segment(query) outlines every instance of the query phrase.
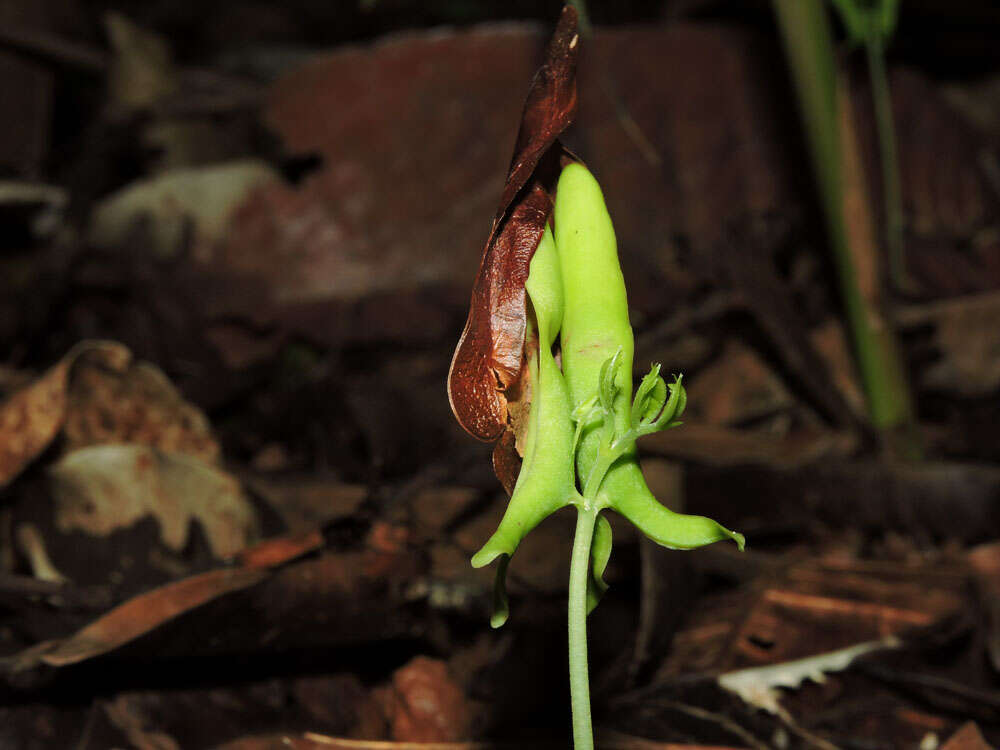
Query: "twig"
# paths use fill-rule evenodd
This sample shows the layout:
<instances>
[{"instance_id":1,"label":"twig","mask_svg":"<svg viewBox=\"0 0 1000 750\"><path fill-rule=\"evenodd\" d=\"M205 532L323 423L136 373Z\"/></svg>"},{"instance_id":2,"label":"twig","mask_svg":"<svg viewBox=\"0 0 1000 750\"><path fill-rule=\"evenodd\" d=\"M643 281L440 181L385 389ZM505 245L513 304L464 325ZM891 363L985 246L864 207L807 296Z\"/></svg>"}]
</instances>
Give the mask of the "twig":
<instances>
[{"instance_id":1,"label":"twig","mask_svg":"<svg viewBox=\"0 0 1000 750\"><path fill-rule=\"evenodd\" d=\"M725 715L699 708L685 703L664 699L659 699L655 703L660 706L716 725L737 737L748 746L757 750L769 750L769 746L763 742L742 726Z\"/></svg>"},{"instance_id":2,"label":"twig","mask_svg":"<svg viewBox=\"0 0 1000 750\"><path fill-rule=\"evenodd\" d=\"M4 24L0 24L0 45L10 47L18 52L47 61L96 73L103 73L109 65L108 56L102 51L91 46L65 40L47 32Z\"/></svg>"}]
</instances>

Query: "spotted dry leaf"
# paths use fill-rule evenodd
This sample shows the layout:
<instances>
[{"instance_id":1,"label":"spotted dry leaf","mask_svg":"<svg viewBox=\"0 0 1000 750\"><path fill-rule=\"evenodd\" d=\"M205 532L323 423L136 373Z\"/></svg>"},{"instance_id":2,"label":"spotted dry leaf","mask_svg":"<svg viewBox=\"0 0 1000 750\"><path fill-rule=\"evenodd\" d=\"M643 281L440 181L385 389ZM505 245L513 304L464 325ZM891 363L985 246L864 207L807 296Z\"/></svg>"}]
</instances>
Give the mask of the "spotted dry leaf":
<instances>
[{"instance_id":1,"label":"spotted dry leaf","mask_svg":"<svg viewBox=\"0 0 1000 750\"><path fill-rule=\"evenodd\" d=\"M485 441L498 440L508 429L508 390L517 383L523 370L527 314L524 286L532 258L552 209L551 193L561 160L568 155L557 139L573 120L577 105L575 71L579 40L575 10L566 6L547 49L544 62L534 78L522 115L521 124L505 186L474 284L468 320L454 355L448 381L449 400L457 420L471 435ZM501 461L509 470L509 456Z\"/></svg>"},{"instance_id":2,"label":"spotted dry leaf","mask_svg":"<svg viewBox=\"0 0 1000 750\"><path fill-rule=\"evenodd\" d=\"M82 358L99 362L109 369L122 369L131 357L129 350L121 344L102 341L86 341L77 345L56 364L37 380L16 392L0 405L0 487L8 484L35 458L48 447L59 433L65 421L67 409L70 374L78 360Z\"/></svg>"},{"instance_id":3,"label":"spotted dry leaf","mask_svg":"<svg viewBox=\"0 0 1000 750\"><path fill-rule=\"evenodd\" d=\"M201 411L186 401L162 371L147 362L132 362L126 367L107 367L104 363L86 358L75 368L68 390L69 395L64 431L66 452L93 445L116 443L141 444L164 451L192 456L208 463L218 463L220 449L207 418Z\"/></svg>"}]
</instances>

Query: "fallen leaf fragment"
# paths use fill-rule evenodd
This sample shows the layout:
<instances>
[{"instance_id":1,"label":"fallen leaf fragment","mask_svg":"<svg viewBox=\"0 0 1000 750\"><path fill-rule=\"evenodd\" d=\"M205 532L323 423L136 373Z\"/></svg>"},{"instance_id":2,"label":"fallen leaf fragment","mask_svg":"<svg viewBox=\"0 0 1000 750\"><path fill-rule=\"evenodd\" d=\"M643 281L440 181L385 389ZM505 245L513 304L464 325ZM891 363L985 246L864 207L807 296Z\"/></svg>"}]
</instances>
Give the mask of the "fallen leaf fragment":
<instances>
[{"instance_id":1,"label":"fallen leaf fragment","mask_svg":"<svg viewBox=\"0 0 1000 750\"><path fill-rule=\"evenodd\" d=\"M715 361L691 378L690 387L685 380L690 406L686 415L688 421L694 418L712 425L731 426L786 410L795 402L779 376L755 350L736 340L729 340Z\"/></svg>"},{"instance_id":2,"label":"fallen leaf fragment","mask_svg":"<svg viewBox=\"0 0 1000 750\"><path fill-rule=\"evenodd\" d=\"M520 204L514 207L500 234L488 244L474 287L469 317L455 353L449 375L449 395L452 409L461 425L474 436L483 440L497 440L507 428L508 415L506 390L515 384L520 377L527 326L525 288L531 259L541 239L552 205L545 191L536 186Z\"/></svg>"},{"instance_id":3,"label":"fallen leaf fragment","mask_svg":"<svg viewBox=\"0 0 1000 750\"><path fill-rule=\"evenodd\" d=\"M507 428L507 401L505 391L519 380L523 364L527 314L524 286L532 257L540 240L552 206L547 183L554 180L559 158L565 153L556 140L572 121L577 109L576 60L579 45L576 11L566 5L546 51L545 60L534 79L523 110L519 133L503 191L474 285L468 319L454 355L448 379L449 401L457 420L471 435L485 441L496 441ZM543 164L545 159L554 160L554 164Z\"/></svg>"},{"instance_id":4,"label":"fallen leaf fragment","mask_svg":"<svg viewBox=\"0 0 1000 750\"><path fill-rule=\"evenodd\" d=\"M642 439L643 449L653 454L692 461L710 466L735 466L762 465L785 469L793 469L814 464L822 460L849 455L856 447L858 440L856 435L847 431L820 431L805 426L786 435L774 435L765 430L739 429L688 421L683 430L668 430L647 436Z\"/></svg>"},{"instance_id":5,"label":"fallen leaf fragment","mask_svg":"<svg viewBox=\"0 0 1000 750\"><path fill-rule=\"evenodd\" d=\"M164 38L151 31L140 27L121 14L113 12L105 16L105 27L114 55L109 84L111 98L115 105L126 111L148 108L164 97L175 92L179 85L178 74L168 45Z\"/></svg>"},{"instance_id":6,"label":"fallen leaf fragment","mask_svg":"<svg viewBox=\"0 0 1000 750\"><path fill-rule=\"evenodd\" d=\"M992 542L979 545L969 551L968 558L972 568L986 618L986 645L991 665L994 671L1000 673L1000 542Z\"/></svg>"},{"instance_id":7,"label":"fallen leaf fragment","mask_svg":"<svg viewBox=\"0 0 1000 750\"><path fill-rule=\"evenodd\" d=\"M1000 328L996 324L1000 309L1000 293L988 292L914 306L900 311L900 324L912 328L929 325L934 327L934 344L941 358L922 368L921 379L925 386L949 391L965 397L984 397L993 393L1000 384Z\"/></svg>"},{"instance_id":8,"label":"fallen leaf fragment","mask_svg":"<svg viewBox=\"0 0 1000 750\"><path fill-rule=\"evenodd\" d=\"M258 516L236 480L220 470L193 457L160 451L145 445L108 444L82 448L67 455L50 469L56 508L56 524L61 532L81 531L96 536L106 536L119 529L128 527L150 515L158 521L162 543L175 551L180 552L188 542L192 521L200 523L214 555L220 559L228 559L257 539L258 533Z\"/></svg>"},{"instance_id":9,"label":"fallen leaf fragment","mask_svg":"<svg viewBox=\"0 0 1000 750\"><path fill-rule=\"evenodd\" d=\"M132 361L127 366L110 368L88 357L81 360L74 369L68 390L69 396L64 431L66 452L91 445L109 443L137 443L152 446L165 451L186 454L210 463L218 462L220 447L203 412L186 401L162 371L148 362Z\"/></svg>"},{"instance_id":10,"label":"fallen leaf fragment","mask_svg":"<svg viewBox=\"0 0 1000 750\"><path fill-rule=\"evenodd\" d=\"M158 257L172 257L182 250L186 241L192 239L196 245L210 246L221 238L233 213L255 189L279 182L280 178L276 171L259 160L243 160L203 167L174 169L162 175L132 183L104 199L94 211L89 234L90 241L97 246L115 248L128 246L137 229L148 231L151 252Z\"/></svg>"},{"instance_id":11,"label":"fallen leaf fragment","mask_svg":"<svg viewBox=\"0 0 1000 750\"><path fill-rule=\"evenodd\" d=\"M941 746L940 750L992 750L992 746L988 743L975 723L970 721L964 724Z\"/></svg>"},{"instance_id":12,"label":"fallen leaf fragment","mask_svg":"<svg viewBox=\"0 0 1000 750\"><path fill-rule=\"evenodd\" d=\"M42 664L59 667L78 663L112 651L149 632L171 619L228 593L247 588L259 582L269 574L266 569L223 568L196 575L169 584L132 598L67 638L38 644L22 652L13 660L13 671L22 671Z\"/></svg>"},{"instance_id":13,"label":"fallen leaf fragment","mask_svg":"<svg viewBox=\"0 0 1000 750\"><path fill-rule=\"evenodd\" d=\"M166 733L150 729L148 725L153 724L143 706L137 701L130 700L129 696L121 695L103 705L104 712L110 722L125 735L128 740L133 746L142 750L181 750L181 745L172 737Z\"/></svg>"},{"instance_id":14,"label":"fallen leaf fragment","mask_svg":"<svg viewBox=\"0 0 1000 750\"><path fill-rule=\"evenodd\" d=\"M10 482L36 457L47 448L62 428L66 415L70 374L77 360L83 357L94 358L108 367L120 370L131 358L130 351L119 343L99 341L86 341L77 345L41 377L30 385L16 392L0 405L0 488Z\"/></svg>"},{"instance_id":15,"label":"fallen leaf fragment","mask_svg":"<svg viewBox=\"0 0 1000 750\"><path fill-rule=\"evenodd\" d=\"M390 686L377 690L375 697L389 721L391 735L396 741L415 742L439 742L456 741L468 736L473 712L473 708L462 689L449 674L448 665L440 660L419 656L394 672Z\"/></svg>"},{"instance_id":16,"label":"fallen leaf fragment","mask_svg":"<svg viewBox=\"0 0 1000 750\"><path fill-rule=\"evenodd\" d=\"M856 658L872 652L897 648L902 644L894 635L880 640L862 643L843 649L793 661L729 672L718 677L718 684L725 689L736 694L749 704L790 721L792 719L779 703L780 695L777 688L797 688L806 680L823 683L827 673L846 670Z\"/></svg>"},{"instance_id":17,"label":"fallen leaf fragment","mask_svg":"<svg viewBox=\"0 0 1000 750\"><path fill-rule=\"evenodd\" d=\"M37 580L60 584L66 583L69 579L60 572L51 561L45 546L44 540L37 527L32 524L21 524L16 531L16 542L21 552L27 559L33 575Z\"/></svg>"},{"instance_id":18,"label":"fallen leaf fragment","mask_svg":"<svg viewBox=\"0 0 1000 750\"><path fill-rule=\"evenodd\" d=\"M263 569L274 567L295 558L322 548L324 541L322 533L317 529L306 533L293 534L265 540L241 552L238 557L239 564L244 568Z\"/></svg>"}]
</instances>

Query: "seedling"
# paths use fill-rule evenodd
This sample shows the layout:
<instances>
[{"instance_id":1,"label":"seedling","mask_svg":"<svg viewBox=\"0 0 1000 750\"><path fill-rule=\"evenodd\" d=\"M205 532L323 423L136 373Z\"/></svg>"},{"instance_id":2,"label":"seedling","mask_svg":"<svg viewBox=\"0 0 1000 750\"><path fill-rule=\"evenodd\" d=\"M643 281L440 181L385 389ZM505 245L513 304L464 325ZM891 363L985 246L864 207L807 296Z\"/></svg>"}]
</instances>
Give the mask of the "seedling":
<instances>
[{"instance_id":1,"label":"seedling","mask_svg":"<svg viewBox=\"0 0 1000 750\"><path fill-rule=\"evenodd\" d=\"M851 167L846 152L848 135L841 123L841 93L827 11L822 0L772 0L789 68L799 102L799 107L830 247L840 287L841 297L867 402L870 422L882 435L887 449L901 457L916 458L920 455L919 441L915 438L913 406L902 355L892 329L882 309L877 285L862 285L858 270L862 245L853 231L848 210L848 178ZM863 17L864 23L852 20L849 10L855 3L837 3L852 36L864 29L884 39L894 27L897 2L883 0L872 13ZM895 168L894 149L883 152L884 164ZM890 195L885 204L898 216ZM889 227L900 225L897 219L889 219Z\"/></svg>"},{"instance_id":2,"label":"seedling","mask_svg":"<svg viewBox=\"0 0 1000 750\"><path fill-rule=\"evenodd\" d=\"M882 190L885 218L885 235L890 277L897 289L905 289L907 285L903 241L903 214L899 167L890 93L886 65L885 51L897 25L900 0L831 0L840 17L851 47L864 47L871 86L882 176Z\"/></svg>"},{"instance_id":3,"label":"seedling","mask_svg":"<svg viewBox=\"0 0 1000 750\"><path fill-rule=\"evenodd\" d=\"M507 567L521 540L547 516L570 505L576 509L577 521L570 570L568 616L570 682L574 747L578 750L593 748L587 652L586 618L608 588L602 578L613 547L606 510L621 514L657 543L672 549L691 549L729 538L743 548L744 537L705 517L674 513L657 501L647 486L638 462L636 442L643 435L678 426L687 400L679 375L668 384L654 364L632 398L633 335L614 231L598 182L586 167L555 140L572 119L576 102L574 70L578 43L574 10L566 8L529 95L504 195L473 291L472 309L449 374L449 396L458 421L477 438L500 439L493 458L498 474L511 491L511 500L497 530L471 560L475 568L497 562L492 626L501 627L510 614L504 585ZM511 483L518 443L524 460Z\"/></svg>"}]
</instances>

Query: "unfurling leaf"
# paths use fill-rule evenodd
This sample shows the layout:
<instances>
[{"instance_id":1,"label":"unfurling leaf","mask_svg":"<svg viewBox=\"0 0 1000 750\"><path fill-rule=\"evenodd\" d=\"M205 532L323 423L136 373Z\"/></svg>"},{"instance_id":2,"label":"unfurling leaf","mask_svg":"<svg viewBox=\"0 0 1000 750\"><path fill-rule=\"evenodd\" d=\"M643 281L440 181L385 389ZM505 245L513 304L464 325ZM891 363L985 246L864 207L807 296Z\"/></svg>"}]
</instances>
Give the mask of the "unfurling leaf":
<instances>
[{"instance_id":1,"label":"unfurling leaf","mask_svg":"<svg viewBox=\"0 0 1000 750\"><path fill-rule=\"evenodd\" d=\"M652 422L661 412L666 401L667 393L667 387L660 374L660 364L653 364L649 373L642 380L636 392L632 408L632 429L637 429L640 424Z\"/></svg>"},{"instance_id":2,"label":"unfurling leaf","mask_svg":"<svg viewBox=\"0 0 1000 750\"><path fill-rule=\"evenodd\" d=\"M669 385L670 396L663 408L661 413L653 424L653 430L658 431L679 424L677 421L685 409L687 400L686 392L681 382L682 376L676 376L675 381Z\"/></svg>"},{"instance_id":3,"label":"unfurling leaf","mask_svg":"<svg viewBox=\"0 0 1000 750\"><path fill-rule=\"evenodd\" d=\"M622 349L619 347L615 354L604 362L601 369L598 394L599 400L606 414L613 414L615 398L621 389L616 382L621 365Z\"/></svg>"},{"instance_id":4,"label":"unfurling leaf","mask_svg":"<svg viewBox=\"0 0 1000 750\"><path fill-rule=\"evenodd\" d=\"M588 582L587 603L587 610L588 614L594 610L609 587L603 578L612 550L612 531L609 521L601 514L597 519L591 549L591 574Z\"/></svg>"}]
</instances>

